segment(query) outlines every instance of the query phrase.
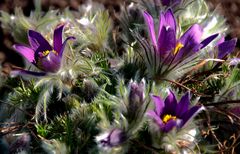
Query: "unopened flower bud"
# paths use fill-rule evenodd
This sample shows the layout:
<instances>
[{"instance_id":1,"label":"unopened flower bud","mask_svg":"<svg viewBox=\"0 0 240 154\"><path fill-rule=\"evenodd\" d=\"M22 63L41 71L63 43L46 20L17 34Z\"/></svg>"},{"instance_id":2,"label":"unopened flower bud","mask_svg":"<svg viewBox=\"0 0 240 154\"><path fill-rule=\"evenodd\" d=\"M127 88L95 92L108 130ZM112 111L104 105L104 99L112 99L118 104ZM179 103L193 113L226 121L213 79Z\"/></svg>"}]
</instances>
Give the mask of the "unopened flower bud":
<instances>
[{"instance_id":1,"label":"unopened flower bud","mask_svg":"<svg viewBox=\"0 0 240 154\"><path fill-rule=\"evenodd\" d=\"M116 129L111 130L110 132L97 137L97 140L103 148L111 148L117 146L118 146L124 142L125 142L127 137L126 138L126 133L121 129L116 128Z\"/></svg>"}]
</instances>

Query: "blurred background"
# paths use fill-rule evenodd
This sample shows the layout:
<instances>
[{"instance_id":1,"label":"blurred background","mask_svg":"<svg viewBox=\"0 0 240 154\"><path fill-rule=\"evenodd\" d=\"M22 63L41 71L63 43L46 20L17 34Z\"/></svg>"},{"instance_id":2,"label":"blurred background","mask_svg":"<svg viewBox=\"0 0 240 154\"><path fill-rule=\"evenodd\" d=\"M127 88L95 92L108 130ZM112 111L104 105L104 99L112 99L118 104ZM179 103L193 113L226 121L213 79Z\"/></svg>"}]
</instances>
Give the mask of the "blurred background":
<instances>
[{"instance_id":1,"label":"blurred background","mask_svg":"<svg viewBox=\"0 0 240 154\"><path fill-rule=\"evenodd\" d=\"M235 37L240 38L240 0L206 0L212 10L216 9L219 13L227 18L227 23L230 27L228 37L229 39ZM2 74L8 75L13 65L23 67L24 65L22 57L12 50L13 40L8 32L0 28L0 65L2 65ZM48 11L50 8L57 9L63 9L67 7L72 10L78 10L80 5L84 4L86 0L41 0L42 8L44 11ZM7 11L5 12L13 13L15 7L21 7L23 10L25 15L30 15L30 13L34 8L33 0L0 0L0 10ZM120 7L126 0L92 0L101 3L109 10L110 14L114 20L114 15L120 11ZM240 46L238 42L238 48L235 50L238 51Z\"/></svg>"}]
</instances>

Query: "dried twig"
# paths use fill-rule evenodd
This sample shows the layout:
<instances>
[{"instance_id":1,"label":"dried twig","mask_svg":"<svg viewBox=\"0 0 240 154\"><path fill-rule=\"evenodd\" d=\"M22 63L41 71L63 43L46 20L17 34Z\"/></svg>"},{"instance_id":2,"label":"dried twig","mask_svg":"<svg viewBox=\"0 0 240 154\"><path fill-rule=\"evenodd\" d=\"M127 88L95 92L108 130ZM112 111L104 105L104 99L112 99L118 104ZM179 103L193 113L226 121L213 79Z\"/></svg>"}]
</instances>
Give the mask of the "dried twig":
<instances>
[{"instance_id":1,"label":"dried twig","mask_svg":"<svg viewBox=\"0 0 240 154\"><path fill-rule=\"evenodd\" d=\"M207 110L205 111L207 118L207 124L209 131L217 142L221 150L223 147L223 146L219 139L217 137L211 126L210 122L211 122L210 116L208 111Z\"/></svg>"}]
</instances>

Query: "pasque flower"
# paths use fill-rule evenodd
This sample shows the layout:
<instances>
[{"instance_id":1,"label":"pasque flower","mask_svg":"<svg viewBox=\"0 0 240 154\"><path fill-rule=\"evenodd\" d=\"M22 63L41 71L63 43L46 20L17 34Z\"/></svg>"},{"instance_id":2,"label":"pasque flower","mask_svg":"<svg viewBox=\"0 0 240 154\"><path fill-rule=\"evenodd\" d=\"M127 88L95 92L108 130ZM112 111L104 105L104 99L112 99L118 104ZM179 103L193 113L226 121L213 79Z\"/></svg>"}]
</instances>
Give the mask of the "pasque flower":
<instances>
[{"instance_id":1,"label":"pasque flower","mask_svg":"<svg viewBox=\"0 0 240 154\"><path fill-rule=\"evenodd\" d=\"M155 105L155 109L147 112L147 115L154 120L154 121L159 127L163 132L168 132L174 128L174 127L181 128L203 108L202 106L198 105L194 106L189 109L190 101L190 95L188 91L184 96L183 95L179 102L177 102L176 98L173 92L171 90L169 93L164 102L159 96L152 95L152 99Z\"/></svg>"},{"instance_id":2,"label":"pasque flower","mask_svg":"<svg viewBox=\"0 0 240 154\"><path fill-rule=\"evenodd\" d=\"M179 39L175 36L177 36L177 26L175 18L171 9L168 9L165 13L161 13L160 16L159 26L158 31L158 35L156 36L155 32L154 21L152 17L149 13L145 11L143 14L146 24L147 24L150 37L153 46L158 55L163 62L164 63L173 63L178 62L194 54L206 46L214 39L219 35L217 34L213 35L209 37L202 41L201 41L203 33L203 29L202 28L199 24L195 24L190 27Z\"/></svg>"},{"instance_id":3,"label":"pasque flower","mask_svg":"<svg viewBox=\"0 0 240 154\"><path fill-rule=\"evenodd\" d=\"M30 62L43 72L34 72L20 69L13 72L15 74L26 74L40 76L44 75L48 73L57 73L61 66L61 62L65 46L68 40L73 39L74 39L74 37L70 37L66 38L63 43L62 31L63 32L64 25L60 25L54 30L53 39L53 46L51 46L47 40L39 33L37 31L31 30L28 31L28 39L30 46L19 44L17 44L13 45L13 48L22 55Z\"/></svg>"}]
</instances>

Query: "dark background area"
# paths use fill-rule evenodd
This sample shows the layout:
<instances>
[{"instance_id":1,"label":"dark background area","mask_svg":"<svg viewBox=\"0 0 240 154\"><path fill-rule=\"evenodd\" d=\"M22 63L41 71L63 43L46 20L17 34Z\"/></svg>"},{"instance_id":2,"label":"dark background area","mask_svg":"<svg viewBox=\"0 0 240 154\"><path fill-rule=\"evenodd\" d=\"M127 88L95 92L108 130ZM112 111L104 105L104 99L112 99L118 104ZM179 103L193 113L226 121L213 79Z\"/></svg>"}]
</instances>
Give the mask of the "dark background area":
<instances>
[{"instance_id":1,"label":"dark background area","mask_svg":"<svg viewBox=\"0 0 240 154\"><path fill-rule=\"evenodd\" d=\"M240 38L240 0L207 0L211 9L217 8L219 13L227 18L227 23L230 25L228 39L235 37ZM3 67L2 72L7 76L11 70L11 67L14 65L22 67L24 64L21 56L14 51L12 49L13 40L9 33L0 28L0 63ZM5 12L13 13L15 7L21 7L25 15L29 15L34 8L33 0L0 0L0 10L7 11ZM83 4L87 0L41 0L42 5L42 9L45 11L49 10L49 8L62 9L68 7L73 10L78 10L79 6ZM120 6L125 0L92 0L97 1L101 3L111 12L120 12ZM238 42L238 47L236 50L236 54L240 45Z\"/></svg>"}]
</instances>

